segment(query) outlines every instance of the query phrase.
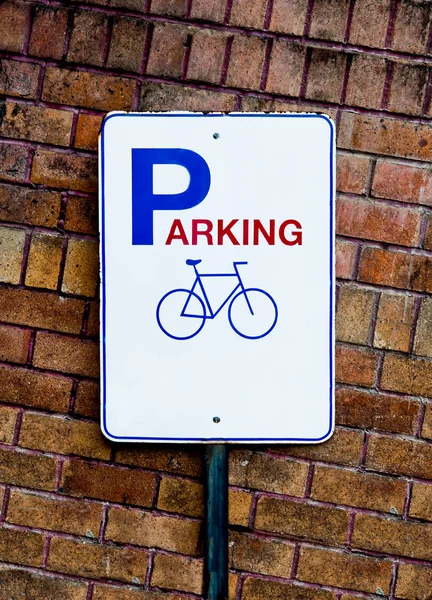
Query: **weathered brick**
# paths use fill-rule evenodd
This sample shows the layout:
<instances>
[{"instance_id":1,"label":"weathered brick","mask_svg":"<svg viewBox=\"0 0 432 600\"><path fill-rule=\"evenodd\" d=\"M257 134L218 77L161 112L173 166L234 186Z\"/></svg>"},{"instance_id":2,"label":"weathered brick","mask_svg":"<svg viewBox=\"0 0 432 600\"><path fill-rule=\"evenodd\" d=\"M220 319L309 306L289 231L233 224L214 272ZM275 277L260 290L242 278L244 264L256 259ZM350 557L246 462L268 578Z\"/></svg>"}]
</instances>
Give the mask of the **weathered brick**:
<instances>
[{"instance_id":1,"label":"weathered brick","mask_svg":"<svg viewBox=\"0 0 432 600\"><path fill-rule=\"evenodd\" d=\"M378 355L371 351L366 349L361 349L348 346L336 346L336 381L343 383L347 383L370 387L374 383L376 375L378 363Z\"/></svg>"},{"instance_id":2,"label":"weathered brick","mask_svg":"<svg viewBox=\"0 0 432 600\"><path fill-rule=\"evenodd\" d=\"M110 49L107 62L108 67L116 68L139 73L141 68L147 31L147 23L136 19L124 17L116 17L114 20Z\"/></svg>"},{"instance_id":3,"label":"weathered brick","mask_svg":"<svg viewBox=\"0 0 432 600\"><path fill-rule=\"evenodd\" d=\"M316 465L313 480L311 498L323 501L381 511L402 514L406 495L406 482L380 476Z\"/></svg>"},{"instance_id":4,"label":"weathered brick","mask_svg":"<svg viewBox=\"0 0 432 600\"><path fill-rule=\"evenodd\" d=\"M306 93L307 98L321 101L338 103L340 101L345 70L346 62L346 56L342 53L325 49L313 49L309 71L308 81Z\"/></svg>"},{"instance_id":5,"label":"weathered brick","mask_svg":"<svg viewBox=\"0 0 432 600\"><path fill-rule=\"evenodd\" d=\"M226 0L194 0L191 9L191 18L206 20L217 22L223 22L225 17L226 5Z\"/></svg>"},{"instance_id":6,"label":"weathered brick","mask_svg":"<svg viewBox=\"0 0 432 600\"><path fill-rule=\"evenodd\" d=\"M423 298L421 302L421 306L417 324L414 348L415 354L425 356L432 357L432 298Z\"/></svg>"},{"instance_id":7,"label":"weathered brick","mask_svg":"<svg viewBox=\"0 0 432 600\"><path fill-rule=\"evenodd\" d=\"M432 257L425 255L420 255L412 254L411 256L410 273L409 288L421 292L426 292L432 295Z\"/></svg>"},{"instance_id":8,"label":"weathered brick","mask_svg":"<svg viewBox=\"0 0 432 600\"><path fill-rule=\"evenodd\" d=\"M67 10L57 7L53 8L41 6L37 6L35 12L32 26L29 51L31 55L58 60L63 57L63 49L66 32L67 18Z\"/></svg>"},{"instance_id":9,"label":"weathered brick","mask_svg":"<svg viewBox=\"0 0 432 600\"><path fill-rule=\"evenodd\" d=\"M432 171L428 168L416 167L402 163L379 159L377 163L373 183L372 194L377 197L398 200L404 202L432 205Z\"/></svg>"},{"instance_id":10,"label":"weathered brick","mask_svg":"<svg viewBox=\"0 0 432 600\"><path fill-rule=\"evenodd\" d=\"M338 234L392 243L408 246L417 246L419 242L419 237L422 218L422 213L414 209L389 205L384 203L350 198L339 198L336 209L336 230Z\"/></svg>"},{"instance_id":11,"label":"weathered brick","mask_svg":"<svg viewBox=\"0 0 432 600\"><path fill-rule=\"evenodd\" d=\"M336 420L337 424L363 428L374 429L403 434L412 434L416 433L420 406L419 402L396 396L372 393L351 388L341 388L336 390Z\"/></svg>"},{"instance_id":12,"label":"weathered brick","mask_svg":"<svg viewBox=\"0 0 432 600\"><path fill-rule=\"evenodd\" d=\"M344 111L341 118L338 141L340 147L354 150L429 161L432 161L432 126L428 124L422 124L414 123L404 120L365 115Z\"/></svg>"},{"instance_id":13,"label":"weathered brick","mask_svg":"<svg viewBox=\"0 0 432 600\"><path fill-rule=\"evenodd\" d=\"M0 530L0 560L38 567L42 566L44 542L44 536L35 532L7 529L3 527Z\"/></svg>"},{"instance_id":14,"label":"weathered brick","mask_svg":"<svg viewBox=\"0 0 432 600\"><path fill-rule=\"evenodd\" d=\"M185 554L196 555L199 551L200 522L183 519L123 508L110 508L105 538L114 542L127 543L149 547L155 547Z\"/></svg>"},{"instance_id":15,"label":"weathered brick","mask_svg":"<svg viewBox=\"0 0 432 600\"><path fill-rule=\"evenodd\" d=\"M402 0L398 6L391 46L395 50L417 54L425 53L428 39L429 27L431 8L429 3L421 3L410 0Z\"/></svg>"},{"instance_id":16,"label":"weathered brick","mask_svg":"<svg viewBox=\"0 0 432 600\"><path fill-rule=\"evenodd\" d=\"M77 294L91 297L95 295L97 286L99 281L99 258L98 254L99 246L97 241L85 240L71 239L68 244L65 267L63 276L62 291L73 294Z\"/></svg>"},{"instance_id":17,"label":"weathered brick","mask_svg":"<svg viewBox=\"0 0 432 600\"><path fill-rule=\"evenodd\" d=\"M308 0L275 0L273 6L270 25L269 29L273 31L301 36L304 32Z\"/></svg>"},{"instance_id":18,"label":"weathered brick","mask_svg":"<svg viewBox=\"0 0 432 600\"><path fill-rule=\"evenodd\" d=\"M412 492L409 513L411 517L432 521L432 485L414 482Z\"/></svg>"},{"instance_id":19,"label":"weathered brick","mask_svg":"<svg viewBox=\"0 0 432 600\"><path fill-rule=\"evenodd\" d=\"M8 407L0 406L0 443L11 444L13 441L16 421L18 413L18 410L13 408Z\"/></svg>"},{"instance_id":20,"label":"weathered brick","mask_svg":"<svg viewBox=\"0 0 432 600\"><path fill-rule=\"evenodd\" d=\"M203 563L198 560L181 556L171 555L156 554L154 558L154 566L151 578L151 585L170 589L201 594L203 587Z\"/></svg>"},{"instance_id":21,"label":"weathered brick","mask_svg":"<svg viewBox=\"0 0 432 600\"><path fill-rule=\"evenodd\" d=\"M367 468L373 469L382 472L399 474L423 478L430 478L432 473L432 446L426 442L373 434L369 440L366 461Z\"/></svg>"},{"instance_id":22,"label":"weathered brick","mask_svg":"<svg viewBox=\"0 0 432 600\"><path fill-rule=\"evenodd\" d=\"M346 23L348 14L349 0L315 0L313 7L312 17L310 29L310 36L314 38L337 41L344 42Z\"/></svg>"},{"instance_id":23,"label":"weathered brick","mask_svg":"<svg viewBox=\"0 0 432 600\"><path fill-rule=\"evenodd\" d=\"M184 600L184 597L178 596L180 595L153 591L148 591L141 588L123 587L111 586L113 585L96 584L92 595L93 600Z\"/></svg>"},{"instance_id":24,"label":"weathered brick","mask_svg":"<svg viewBox=\"0 0 432 600\"><path fill-rule=\"evenodd\" d=\"M173 110L194 111L225 112L233 110L235 105L236 96L232 94L218 92L214 91L197 89L175 85L164 84L149 82L144 82L142 87L139 108L140 111L169 111Z\"/></svg>"},{"instance_id":25,"label":"weathered brick","mask_svg":"<svg viewBox=\"0 0 432 600\"><path fill-rule=\"evenodd\" d=\"M372 558L317 548L303 547L300 552L297 578L303 581L346 588L378 594L388 594L392 573L392 565L391 561Z\"/></svg>"},{"instance_id":26,"label":"weathered brick","mask_svg":"<svg viewBox=\"0 0 432 600\"><path fill-rule=\"evenodd\" d=\"M100 410L100 392L98 383L91 381L80 381L77 389L74 407L74 413L81 416L92 418L99 418Z\"/></svg>"},{"instance_id":27,"label":"weathered brick","mask_svg":"<svg viewBox=\"0 0 432 600\"><path fill-rule=\"evenodd\" d=\"M0 184L0 220L39 226L43 226L51 228L56 227L60 213L60 206L61 198L59 193L42 190L36 190L15 186Z\"/></svg>"},{"instance_id":28,"label":"weathered brick","mask_svg":"<svg viewBox=\"0 0 432 600\"><path fill-rule=\"evenodd\" d=\"M431 373L432 361L423 359L418 359L395 355L385 355L384 364L381 380L381 385L383 389L415 395L432 397L432 380L430 376Z\"/></svg>"},{"instance_id":29,"label":"weathered brick","mask_svg":"<svg viewBox=\"0 0 432 600\"><path fill-rule=\"evenodd\" d=\"M345 192L357 194L365 194L366 190L367 180L371 162L369 158L350 154L337 153L337 190L341 192Z\"/></svg>"},{"instance_id":30,"label":"weathered brick","mask_svg":"<svg viewBox=\"0 0 432 600\"><path fill-rule=\"evenodd\" d=\"M248 28L261 29L264 27L264 21L267 5L267 0L257 0L252 3L248 0L234 0L232 6L229 24Z\"/></svg>"},{"instance_id":31,"label":"weathered brick","mask_svg":"<svg viewBox=\"0 0 432 600\"><path fill-rule=\"evenodd\" d=\"M383 48L386 37L390 11L391 0L360 0L355 3L349 39L350 43L358 45L370 46Z\"/></svg>"},{"instance_id":32,"label":"weathered brick","mask_svg":"<svg viewBox=\"0 0 432 600\"><path fill-rule=\"evenodd\" d=\"M265 491L297 496L303 496L305 488L308 471L307 465L294 461L259 453L250 452L246 450L235 450L230 453L230 472L229 476L230 484L242 487L254 488Z\"/></svg>"},{"instance_id":33,"label":"weathered brick","mask_svg":"<svg viewBox=\"0 0 432 600\"><path fill-rule=\"evenodd\" d=\"M2 25L2 35L0 41L0 50L6 50L12 52L21 53L23 49L26 33L27 21L29 17L30 6L25 3L6 0L0 4L0 22Z\"/></svg>"},{"instance_id":34,"label":"weathered brick","mask_svg":"<svg viewBox=\"0 0 432 600\"><path fill-rule=\"evenodd\" d=\"M98 231L98 213L97 200L93 197L84 197L72 195L69 195L67 200L65 224L65 230L96 235Z\"/></svg>"},{"instance_id":35,"label":"weathered brick","mask_svg":"<svg viewBox=\"0 0 432 600\"><path fill-rule=\"evenodd\" d=\"M363 445L363 436L362 432L346 429L336 428L332 437L327 441L321 444L307 445L278 446L274 447L274 451L279 453L296 457L335 463L351 466L358 466Z\"/></svg>"},{"instance_id":36,"label":"weathered brick","mask_svg":"<svg viewBox=\"0 0 432 600\"><path fill-rule=\"evenodd\" d=\"M127 110L131 108L136 82L131 79L60 68L54 67L48 67L45 74L43 93L43 101L92 108L100 110Z\"/></svg>"},{"instance_id":37,"label":"weathered brick","mask_svg":"<svg viewBox=\"0 0 432 600\"><path fill-rule=\"evenodd\" d=\"M380 348L408 352L410 343L411 329L413 322L415 310L415 301L413 296L402 295L389 292L383 292L380 298L374 337L374 346Z\"/></svg>"},{"instance_id":38,"label":"weathered brick","mask_svg":"<svg viewBox=\"0 0 432 600\"><path fill-rule=\"evenodd\" d=\"M226 33L207 29L198 29L194 32L188 66L187 78L193 80L207 81L216 84L220 83L227 39Z\"/></svg>"},{"instance_id":39,"label":"weathered brick","mask_svg":"<svg viewBox=\"0 0 432 600\"><path fill-rule=\"evenodd\" d=\"M358 246L357 244L349 241L341 240L336 240L336 277L343 279L352 279L354 274L353 273Z\"/></svg>"},{"instance_id":40,"label":"weathered brick","mask_svg":"<svg viewBox=\"0 0 432 600\"><path fill-rule=\"evenodd\" d=\"M431 215L427 218L425 234L424 235L423 248L428 250L432 250L432 215Z\"/></svg>"},{"instance_id":41,"label":"weathered brick","mask_svg":"<svg viewBox=\"0 0 432 600\"><path fill-rule=\"evenodd\" d=\"M399 565L396 589L396 597L408 600L428 600L432 586L432 571L429 566L425 566L416 564L408 564L403 562Z\"/></svg>"},{"instance_id":42,"label":"weathered brick","mask_svg":"<svg viewBox=\"0 0 432 600\"><path fill-rule=\"evenodd\" d=\"M60 492L77 497L87 497L142 506L151 506L153 502L153 496L157 478L153 474L122 468L98 464L89 464L82 461L72 460L66 462L64 466Z\"/></svg>"},{"instance_id":43,"label":"weathered brick","mask_svg":"<svg viewBox=\"0 0 432 600\"><path fill-rule=\"evenodd\" d=\"M28 351L31 334L29 330L0 325L0 360L9 362L20 363L26 363L27 361Z\"/></svg>"},{"instance_id":44,"label":"weathered brick","mask_svg":"<svg viewBox=\"0 0 432 600\"><path fill-rule=\"evenodd\" d=\"M266 91L274 93L292 96L296 96L300 93L306 53L305 47L287 42L284 40L276 40L273 45L270 61L269 69L266 86Z\"/></svg>"},{"instance_id":45,"label":"weathered brick","mask_svg":"<svg viewBox=\"0 0 432 600\"><path fill-rule=\"evenodd\" d=\"M369 290L365 290L357 287L344 285L340 288L336 320L336 338L341 341L367 345L372 318L375 299L375 293Z\"/></svg>"},{"instance_id":46,"label":"weathered brick","mask_svg":"<svg viewBox=\"0 0 432 600\"><path fill-rule=\"evenodd\" d=\"M27 104L20 104L13 102L6 102L5 109L5 114L0 125L0 134L7 137L21 139L29 140L63 146L69 145L73 116L71 111L53 109L49 108L32 106Z\"/></svg>"},{"instance_id":47,"label":"weathered brick","mask_svg":"<svg viewBox=\"0 0 432 600\"><path fill-rule=\"evenodd\" d=\"M92 157L63 153L47 150L38 149L34 156L31 174L31 179L32 183L41 184L54 187L93 193L97 191L97 163L96 159Z\"/></svg>"},{"instance_id":48,"label":"weathered brick","mask_svg":"<svg viewBox=\"0 0 432 600\"><path fill-rule=\"evenodd\" d=\"M232 525L239 525L244 527L248 527L250 513L252 504L252 494L241 490L229 489L229 502L228 506L229 512L229 523Z\"/></svg>"},{"instance_id":49,"label":"weathered brick","mask_svg":"<svg viewBox=\"0 0 432 600\"><path fill-rule=\"evenodd\" d=\"M261 80L266 44L265 40L257 37L252 37L241 35L235 35L233 41L227 76L227 85L229 86L250 89L259 89Z\"/></svg>"},{"instance_id":50,"label":"weathered brick","mask_svg":"<svg viewBox=\"0 0 432 600\"><path fill-rule=\"evenodd\" d=\"M258 502L255 523L256 529L329 543L342 546L346 538L348 526L348 512L339 509L293 502L283 499L261 497Z\"/></svg>"},{"instance_id":51,"label":"weathered brick","mask_svg":"<svg viewBox=\"0 0 432 600\"><path fill-rule=\"evenodd\" d=\"M70 62L90 64L101 66L103 61L103 56L108 18L105 14L97 12L80 10L74 13L74 19L73 26L67 58Z\"/></svg>"},{"instance_id":52,"label":"weathered brick","mask_svg":"<svg viewBox=\"0 0 432 600\"><path fill-rule=\"evenodd\" d=\"M50 600L57 598L62 598L62 600L85 600L87 595L87 586L85 583L63 579L58 577L47 576L26 571L16 567L10 567L4 565L0 567L0 574L2 585L0 594L3 596L4 600L14 598L20 599L29 598Z\"/></svg>"},{"instance_id":53,"label":"weathered brick","mask_svg":"<svg viewBox=\"0 0 432 600\"><path fill-rule=\"evenodd\" d=\"M86 503L64 499L50 498L12 489L9 501L6 521L10 523L37 528L63 532L97 538L102 517L102 505Z\"/></svg>"},{"instance_id":54,"label":"weathered brick","mask_svg":"<svg viewBox=\"0 0 432 600\"><path fill-rule=\"evenodd\" d=\"M147 74L160 76L161 75L174 78L180 77L183 69L184 55L187 41L188 31L186 27L168 23L158 23L155 27L153 32L152 41L147 67Z\"/></svg>"},{"instance_id":55,"label":"weathered brick","mask_svg":"<svg viewBox=\"0 0 432 600\"><path fill-rule=\"evenodd\" d=\"M424 420L422 430L422 437L429 439L432 439L432 405L428 404L425 411Z\"/></svg>"},{"instance_id":56,"label":"weathered brick","mask_svg":"<svg viewBox=\"0 0 432 600\"><path fill-rule=\"evenodd\" d=\"M0 227L0 282L16 284L20 282L21 267L23 259L26 236L25 230L8 227Z\"/></svg>"},{"instance_id":57,"label":"weathered brick","mask_svg":"<svg viewBox=\"0 0 432 600\"><path fill-rule=\"evenodd\" d=\"M55 485L57 464L55 459L49 457L24 453L11 450L0 449L0 481L9 484L35 488L36 489L53 490Z\"/></svg>"},{"instance_id":58,"label":"weathered brick","mask_svg":"<svg viewBox=\"0 0 432 600\"><path fill-rule=\"evenodd\" d=\"M144 1L142 0L111 0L110 4L115 7L124 8L140 12L144 12ZM103 0L99 0L102 1L103 3Z\"/></svg>"},{"instance_id":59,"label":"weathered brick","mask_svg":"<svg viewBox=\"0 0 432 600\"><path fill-rule=\"evenodd\" d=\"M432 530L429 525L393 519L385 519L371 515L361 514L356 514L354 522L354 528L352 542L352 546L363 549L427 560L431 560L432 554Z\"/></svg>"},{"instance_id":60,"label":"weathered brick","mask_svg":"<svg viewBox=\"0 0 432 600\"><path fill-rule=\"evenodd\" d=\"M17 96L27 98L35 98L37 91L40 69L40 65L5 59L0 59L0 94L11 96Z\"/></svg>"},{"instance_id":61,"label":"weathered brick","mask_svg":"<svg viewBox=\"0 0 432 600\"><path fill-rule=\"evenodd\" d=\"M124 446L117 445L116 458L116 462L129 465L142 467L153 470L163 471L175 474L195 477L203 475L203 456L201 448L193 449L167 448L158 446L148 447L141 445L133 445L129 444Z\"/></svg>"},{"instance_id":62,"label":"weathered brick","mask_svg":"<svg viewBox=\"0 0 432 600\"><path fill-rule=\"evenodd\" d=\"M53 290L57 289L61 261L62 257L63 237L55 234L33 233L30 248L25 279L25 285L32 287L46 288Z\"/></svg>"},{"instance_id":63,"label":"weathered brick","mask_svg":"<svg viewBox=\"0 0 432 600\"><path fill-rule=\"evenodd\" d=\"M74 146L81 149L90 150L97 150L98 146L98 138L102 122L102 117L97 115L90 115L81 113L78 118L77 126L75 135Z\"/></svg>"},{"instance_id":64,"label":"weathered brick","mask_svg":"<svg viewBox=\"0 0 432 600\"><path fill-rule=\"evenodd\" d=\"M399 288L404 288L408 287L409 282L410 264L411 260L410 255L402 252L385 250L380 248L370 247L365 247L362 252L359 267L359 280L371 283L386 285Z\"/></svg>"},{"instance_id":65,"label":"weathered brick","mask_svg":"<svg viewBox=\"0 0 432 600\"><path fill-rule=\"evenodd\" d=\"M174 512L184 514L191 516L202 517L204 509L204 491L202 485L194 481L181 479L177 479L170 477L163 477L160 484L157 505L159 509L169 512Z\"/></svg>"},{"instance_id":66,"label":"weathered brick","mask_svg":"<svg viewBox=\"0 0 432 600\"><path fill-rule=\"evenodd\" d=\"M229 564L232 569L281 577L289 578L291 573L291 569L294 552L294 545L280 540L274 540L238 532L230 532L229 541Z\"/></svg>"},{"instance_id":67,"label":"weathered brick","mask_svg":"<svg viewBox=\"0 0 432 600\"><path fill-rule=\"evenodd\" d=\"M27 168L28 148L20 146L14 144L0 143L0 178L8 180L24 180L26 174Z\"/></svg>"},{"instance_id":68,"label":"weathered brick","mask_svg":"<svg viewBox=\"0 0 432 600\"><path fill-rule=\"evenodd\" d=\"M116 547L112 546L105 546L92 542L81 542L73 540L54 537L51 542L47 566L50 570L90 577L98 577L123 581L131 583L144 583L147 569L148 557L146 552L142 550Z\"/></svg>"},{"instance_id":69,"label":"weathered brick","mask_svg":"<svg viewBox=\"0 0 432 600\"><path fill-rule=\"evenodd\" d=\"M99 337L100 331L100 305L98 301L90 303L90 309L86 327L86 335L93 337Z\"/></svg>"},{"instance_id":70,"label":"weathered brick","mask_svg":"<svg viewBox=\"0 0 432 600\"><path fill-rule=\"evenodd\" d=\"M281 100L280 98L274 98L270 99L257 96L251 96L249 95L242 98L241 108L243 113L244 112L312 112L327 116L334 120L336 119L336 110L328 108L321 110L315 106L301 103L295 104Z\"/></svg>"},{"instance_id":71,"label":"weathered brick","mask_svg":"<svg viewBox=\"0 0 432 600\"><path fill-rule=\"evenodd\" d=\"M366 108L380 109L382 101L387 68L385 59L371 55L363 54L353 54L347 89L346 98L347 105L360 106Z\"/></svg>"},{"instance_id":72,"label":"weathered brick","mask_svg":"<svg viewBox=\"0 0 432 600\"><path fill-rule=\"evenodd\" d=\"M70 333L79 333L81 329L84 301L76 299L65 298L48 293L2 287L0 291L0 318L3 322L55 330Z\"/></svg>"},{"instance_id":73,"label":"weathered brick","mask_svg":"<svg viewBox=\"0 0 432 600\"><path fill-rule=\"evenodd\" d=\"M41 368L93 377L98 377L99 373L99 346L94 342L77 338L59 336L55 334L41 332L37 332L33 361L34 365Z\"/></svg>"},{"instance_id":74,"label":"weathered brick","mask_svg":"<svg viewBox=\"0 0 432 600\"><path fill-rule=\"evenodd\" d=\"M413 115L421 115L423 111L423 101L427 80L428 72L427 68L421 65L417 65L400 63L395 63L393 69L393 75L390 90L388 105L389 110L395 112Z\"/></svg>"}]
</instances>

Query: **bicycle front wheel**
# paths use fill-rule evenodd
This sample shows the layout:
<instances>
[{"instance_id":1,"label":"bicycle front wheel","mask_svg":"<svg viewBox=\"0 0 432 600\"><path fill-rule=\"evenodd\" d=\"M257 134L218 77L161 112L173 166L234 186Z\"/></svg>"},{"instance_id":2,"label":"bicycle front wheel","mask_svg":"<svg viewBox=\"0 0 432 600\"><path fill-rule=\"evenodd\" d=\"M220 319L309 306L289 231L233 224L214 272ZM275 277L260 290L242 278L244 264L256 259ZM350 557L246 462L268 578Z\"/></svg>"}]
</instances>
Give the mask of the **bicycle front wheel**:
<instances>
[{"instance_id":1,"label":"bicycle front wheel","mask_svg":"<svg viewBox=\"0 0 432 600\"><path fill-rule=\"evenodd\" d=\"M169 337L176 340L187 340L196 336L202 329L205 323L205 306L203 301L197 294L186 289L176 289L167 293L160 301L157 307L156 314L157 323L162 331Z\"/></svg>"},{"instance_id":2,"label":"bicycle front wheel","mask_svg":"<svg viewBox=\"0 0 432 600\"><path fill-rule=\"evenodd\" d=\"M249 288L240 292L234 297L229 306L228 313L228 320L233 330L242 337L248 339L259 339L264 337L272 331L276 324L278 316L278 311L277 306L274 300L266 291L256 288Z\"/></svg>"}]
</instances>

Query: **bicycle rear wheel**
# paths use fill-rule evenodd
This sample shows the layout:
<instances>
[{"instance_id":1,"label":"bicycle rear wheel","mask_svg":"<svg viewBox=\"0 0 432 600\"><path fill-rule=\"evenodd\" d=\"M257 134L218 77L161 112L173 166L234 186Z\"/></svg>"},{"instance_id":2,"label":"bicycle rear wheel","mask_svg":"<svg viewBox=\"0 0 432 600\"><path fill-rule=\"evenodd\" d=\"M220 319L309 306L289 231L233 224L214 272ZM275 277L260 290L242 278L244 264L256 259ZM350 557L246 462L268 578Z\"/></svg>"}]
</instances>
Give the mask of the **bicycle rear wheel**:
<instances>
[{"instance_id":1,"label":"bicycle rear wheel","mask_svg":"<svg viewBox=\"0 0 432 600\"><path fill-rule=\"evenodd\" d=\"M228 319L231 326L236 333L242 337L248 339L259 339L264 337L272 331L276 324L278 316L278 311L277 306L273 298L264 290L257 288L248 288L238 293L232 300L229 306L228 313Z\"/></svg>"},{"instance_id":2,"label":"bicycle rear wheel","mask_svg":"<svg viewBox=\"0 0 432 600\"><path fill-rule=\"evenodd\" d=\"M203 301L197 294L186 289L175 289L164 295L157 306L156 315L157 322L161 330L169 337L176 340L187 340L196 336L203 329L205 322L205 306Z\"/></svg>"}]
</instances>

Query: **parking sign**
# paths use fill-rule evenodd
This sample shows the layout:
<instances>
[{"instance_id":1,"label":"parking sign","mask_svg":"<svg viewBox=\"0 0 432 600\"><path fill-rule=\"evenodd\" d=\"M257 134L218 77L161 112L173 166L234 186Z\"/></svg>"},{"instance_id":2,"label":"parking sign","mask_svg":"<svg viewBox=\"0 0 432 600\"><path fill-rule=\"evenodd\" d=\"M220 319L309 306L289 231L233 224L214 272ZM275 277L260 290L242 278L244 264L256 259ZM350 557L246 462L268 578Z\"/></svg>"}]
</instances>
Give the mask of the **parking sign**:
<instances>
[{"instance_id":1,"label":"parking sign","mask_svg":"<svg viewBox=\"0 0 432 600\"><path fill-rule=\"evenodd\" d=\"M102 428L106 436L116 441L320 443L331 436L334 418L333 384L334 206L334 126L327 117L315 114L289 113L279 114L111 113L104 121L100 143L101 302L101 380Z\"/></svg>"}]
</instances>

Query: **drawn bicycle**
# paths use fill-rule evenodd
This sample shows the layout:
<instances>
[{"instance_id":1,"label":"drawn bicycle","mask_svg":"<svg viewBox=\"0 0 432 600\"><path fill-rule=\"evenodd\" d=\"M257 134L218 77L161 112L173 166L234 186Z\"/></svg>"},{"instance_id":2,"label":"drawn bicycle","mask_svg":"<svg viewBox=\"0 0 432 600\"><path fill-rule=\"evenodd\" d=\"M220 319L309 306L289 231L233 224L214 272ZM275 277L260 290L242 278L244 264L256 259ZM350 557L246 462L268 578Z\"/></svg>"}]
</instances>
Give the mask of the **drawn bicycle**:
<instances>
[{"instance_id":1,"label":"drawn bicycle","mask_svg":"<svg viewBox=\"0 0 432 600\"><path fill-rule=\"evenodd\" d=\"M278 316L278 309L276 303L269 293L259 288L245 288L238 267L242 265L247 265L247 262L233 262L234 273L204 274L198 272L197 267L203 260L189 260L185 264L193 267L195 272L195 281L190 289L175 289L170 291L162 297L157 306L156 315L157 322L161 330L169 337L176 340L188 340L198 335L203 328L207 320L214 320L225 306L229 303L227 314L229 323L233 330L240 336L247 339L259 339L268 335L275 327ZM223 278L232 277L236 279L236 285L218 308L213 311L204 283L205 278ZM202 298L197 292L201 291Z\"/></svg>"}]
</instances>

